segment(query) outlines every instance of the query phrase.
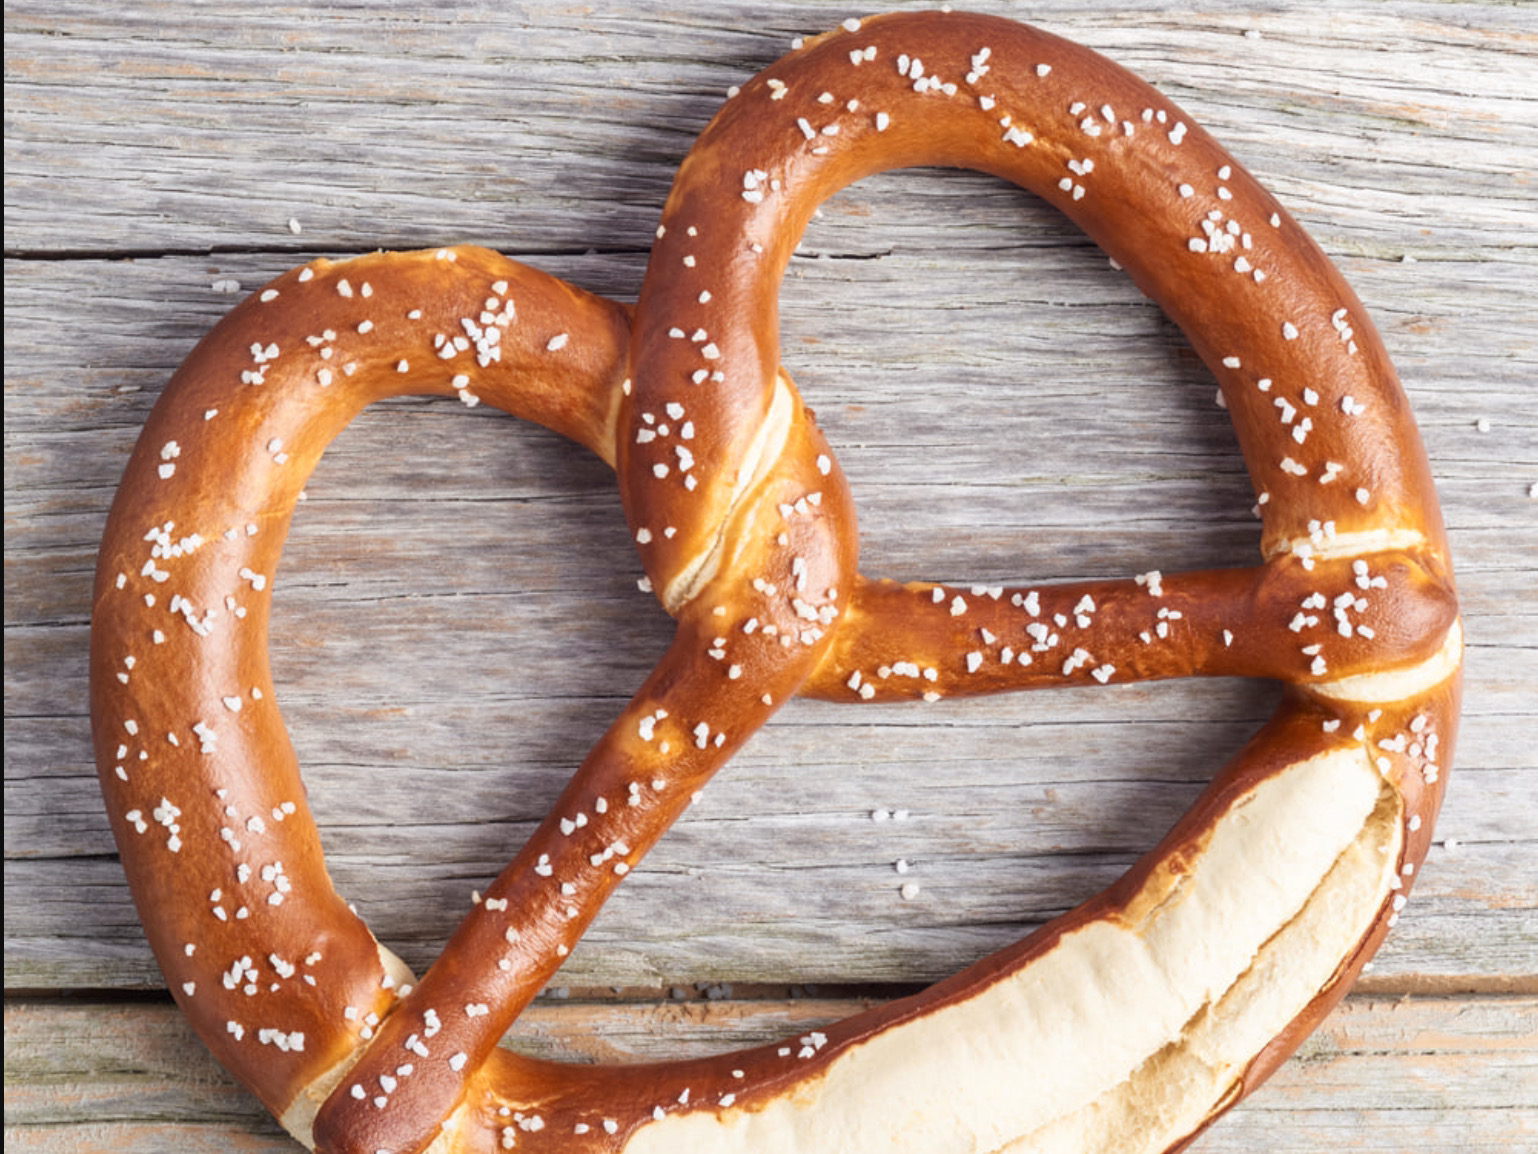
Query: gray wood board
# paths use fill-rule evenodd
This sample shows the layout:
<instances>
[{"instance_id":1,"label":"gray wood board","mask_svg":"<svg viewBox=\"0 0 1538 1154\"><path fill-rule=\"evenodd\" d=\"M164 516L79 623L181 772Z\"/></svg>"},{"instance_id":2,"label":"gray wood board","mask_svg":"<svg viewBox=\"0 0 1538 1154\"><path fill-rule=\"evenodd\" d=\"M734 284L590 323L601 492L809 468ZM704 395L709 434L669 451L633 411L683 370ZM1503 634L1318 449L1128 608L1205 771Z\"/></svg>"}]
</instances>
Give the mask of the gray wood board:
<instances>
[{"instance_id":1,"label":"gray wood board","mask_svg":"<svg viewBox=\"0 0 1538 1154\"><path fill-rule=\"evenodd\" d=\"M1538 1066L1530 1043L1538 1028L1538 1002L1531 998L1386 999L1355 996L1347 1000L1266 1085L1190 1147L1194 1154L1301 1154L1342 1147L1383 1154L1511 1154L1538 1140ZM198 1044L179 1014L168 1004L6 1003L6 1148L16 1154L158 1154L170 1148L185 1154L291 1154L299 1148ZM862 1007L863 1001L816 999L772 1002L704 1001L640 1005L539 1001L523 1015L506 1044L554 1060L623 1062L702 1056L801 1034Z\"/></svg>"}]
</instances>

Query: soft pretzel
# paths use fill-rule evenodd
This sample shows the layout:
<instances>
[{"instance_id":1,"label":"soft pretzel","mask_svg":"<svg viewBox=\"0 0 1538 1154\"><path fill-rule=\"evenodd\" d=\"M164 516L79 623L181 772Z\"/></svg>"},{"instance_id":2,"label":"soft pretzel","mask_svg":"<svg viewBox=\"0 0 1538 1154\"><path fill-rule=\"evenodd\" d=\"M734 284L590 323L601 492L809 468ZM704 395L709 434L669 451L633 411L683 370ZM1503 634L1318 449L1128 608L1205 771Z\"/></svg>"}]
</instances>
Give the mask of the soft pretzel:
<instances>
[{"instance_id":1,"label":"soft pretzel","mask_svg":"<svg viewBox=\"0 0 1538 1154\"><path fill-rule=\"evenodd\" d=\"M629 336L625 311L479 249L314 264L278 280L216 328L169 385L129 465L102 547L92 645L93 721L102 779L128 874L162 969L201 1035L300 1139L326 1150L1170 1150L1275 1068L1344 990L1391 924L1428 842L1456 725L1460 642L1447 553L1423 451L1381 344L1356 299L1312 242L1229 157L1162 96L1091 52L1017 24L955 13L849 21L746 84L708 127L678 175ZM782 1045L708 1061L612 1070L553 1066L495 1049L505 1028L556 968L609 892L734 748L795 691L854 701L1197 673L1266 675L1290 683L1281 709L1160 844L1114 887L1023 941L923 994ZM365 402L407 387L483 400L558 429L618 464L627 513L651 581L680 624L674 645L417 988L331 890L266 669L266 592L298 490L326 442ZM1076 219L1178 321L1221 380L1262 505L1264 563L1254 569L1009 590L898 586L857 576L853 508L835 460L778 364L774 298L784 265L816 203L863 173L915 162L982 167L1033 189Z\"/></svg>"}]
</instances>

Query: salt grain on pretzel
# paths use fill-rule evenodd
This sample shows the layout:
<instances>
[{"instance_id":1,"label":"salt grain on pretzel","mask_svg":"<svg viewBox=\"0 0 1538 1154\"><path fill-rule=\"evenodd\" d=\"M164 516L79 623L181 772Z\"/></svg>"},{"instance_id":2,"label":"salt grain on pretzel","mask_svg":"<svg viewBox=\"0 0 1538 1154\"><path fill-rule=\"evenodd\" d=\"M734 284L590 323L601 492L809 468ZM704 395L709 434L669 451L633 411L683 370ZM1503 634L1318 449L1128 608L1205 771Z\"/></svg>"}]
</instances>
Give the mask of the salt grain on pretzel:
<instances>
[{"instance_id":1,"label":"salt grain on pretzel","mask_svg":"<svg viewBox=\"0 0 1538 1154\"><path fill-rule=\"evenodd\" d=\"M1167 1150L1178 1146L1272 1070L1335 1002L1399 915L1440 799L1457 719L1460 639L1446 546L1423 453L1386 355L1359 303L1315 245L1216 144L1158 93L1091 52L1015 23L957 13L856 20L803 47L737 92L690 153L670 199L636 318L628 389L619 389L624 312L491 255L469 250L310 267L275 283L221 324L169 387L133 457L104 541L92 648L93 718L101 777L130 879L163 970L202 1037L301 1138L329 1151ZM554 970L605 897L720 763L794 691L857 701L1193 674L1264 674L1288 683L1281 708L1156 848L1112 888L1035 934L921 995L786 1043L714 1060L615 1070L552 1066L495 1049L505 1027ZM403 388L402 379L540 419L618 463L628 518L652 583L680 623L674 646L416 989L331 891L265 668L266 597L288 515L320 448L364 401ZM831 454L777 362L775 295L785 264L818 201L863 173L918 162L980 167L1032 188L1083 226L1183 328L1218 377L1259 495L1264 562L1254 569L1019 589L898 586L857 577L850 498Z\"/></svg>"}]
</instances>

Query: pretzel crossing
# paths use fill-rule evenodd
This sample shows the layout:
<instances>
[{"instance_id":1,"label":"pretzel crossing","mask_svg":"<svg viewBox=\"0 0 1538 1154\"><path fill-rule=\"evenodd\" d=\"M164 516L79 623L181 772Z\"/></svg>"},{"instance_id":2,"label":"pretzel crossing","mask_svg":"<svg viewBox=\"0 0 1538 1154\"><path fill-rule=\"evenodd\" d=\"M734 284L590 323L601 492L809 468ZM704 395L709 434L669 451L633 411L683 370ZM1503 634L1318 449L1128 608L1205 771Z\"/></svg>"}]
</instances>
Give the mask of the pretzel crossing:
<instances>
[{"instance_id":1,"label":"pretzel crossing","mask_svg":"<svg viewBox=\"0 0 1538 1154\"><path fill-rule=\"evenodd\" d=\"M1341 996L1392 925L1429 843L1457 725L1461 640L1451 568L1429 468L1392 365L1360 302L1302 228L1213 140L1161 94L1091 51L1012 21L953 12L857 19L805 44L733 93L681 165L633 312L480 248L311 261L243 301L191 354L159 400L129 463L100 550L91 654L93 732L103 790L132 891L169 987L202 1038L303 1144L334 1153L491 1151L1162 1151L1176 1149L1272 1071ZM797 692L852 703L1196 675L1269 676L1288 685L1279 710L1157 847L1104 894L929 991L788 1043L705 1061L609 1069L536 1062L497 1048L509 1025L552 976L607 898L735 750ZM330 439L371 400L404 392L456 395L554 428L612 464L647 578L679 625L668 651L419 983L333 892L267 666L270 585L299 492ZM836 458L779 362L776 295L787 261L819 202L864 174L919 163L982 169L1034 191L1074 220L1177 322L1219 380L1260 503L1262 562L1242 569L1012 588L900 585L859 574L854 504Z\"/></svg>"}]
</instances>

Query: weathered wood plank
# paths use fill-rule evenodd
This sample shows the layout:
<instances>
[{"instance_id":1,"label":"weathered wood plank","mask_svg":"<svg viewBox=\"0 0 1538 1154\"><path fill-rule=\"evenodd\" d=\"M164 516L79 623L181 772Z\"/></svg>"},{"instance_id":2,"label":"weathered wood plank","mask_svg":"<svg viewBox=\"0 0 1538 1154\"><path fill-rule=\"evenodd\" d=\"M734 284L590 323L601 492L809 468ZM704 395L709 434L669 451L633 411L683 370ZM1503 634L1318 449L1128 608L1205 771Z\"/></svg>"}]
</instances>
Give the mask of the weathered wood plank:
<instances>
[{"instance_id":1,"label":"weathered wood plank","mask_svg":"<svg viewBox=\"0 0 1538 1154\"><path fill-rule=\"evenodd\" d=\"M447 234L519 250L645 248L674 164L730 86L781 55L790 39L835 25L846 9L819 3L778 3L727 16L712 6L644 0L613 6L463 4L442 13L372 7L137 4L33 2L7 6L7 248L38 252L204 251L213 247L295 248L286 224L294 217L327 249L433 244ZM1531 149L1533 27L1520 10L1494 4L1291 4L1267 13L1152 5L1108 15L1061 0L1032 5L1031 19L1104 50L1164 87L1279 187L1326 212L1376 218L1350 239L1361 250L1459 257L1490 218L1517 228L1526 215L1519 149ZM1427 164L1426 136L1436 137L1436 164Z\"/></svg>"},{"instance_id":2,"label":"weathered wood plank","mask_svg":"<svg viewBox=\"0 0 1538 1154\"><path fill-rule=\"evenodd\" d=\"M953 817L937 837L890 838L883 846L809 835L809 827L853 827L861 819L848 813L754 821L732 813L680 828L612 902L563 968L561 981L646 984L709 981L863 982L936 980L1001 947L1115 880L1136 854L1089 849L1076 855L995 850L948 853L933 842L964 842L975 823ZM1493 894L1485 879L1506 875L1531 876L1531 852L1526 846L1460 846L1458 880L1443 879L1440 859L1429 865L1409 914L1379 956L1368 989L1532 989L1532 887ZM161 985L112 860L12 862L12 885L37 895L21 912L7 915L8 979L14 988L78 985L159 989ZM336 882L382 939L418 970L425 970L467 906L472 892L503 864L498 839L514 841L526 825L485 827L448 822L426 827L380 827L405 842L453 841L449 860L382 862L374 855L331 854ZM754 826L791 844L810 844L803 855L735 852ZM922 892L913 902L898 897L898 882L917 880ZM912 863L901 879L893 870L898 859Z\"/></svg>"},{"instance_id":3,"label":"weathered wood plank","mask_svg":"<svg viewBox=\"0 0 1538 1154\"><path fill-rule=\"evenodd\" d=\"M1353 997L1344 1004L1264 1088L1225 1118L1192 1148L1202 1153L1315 1151L1342 1145L1369 1151L1456 1154L1519 1151L1538 1134L1538 998L1384 999ZM174 1009L166 1004L6 1003L7 1043L5 1137L7 1149L35 1154L239 1150L277 1154L298 1149L200 1047ZM506 1044L553 1060L622 1062L704 1055L800 1034L866 1005L854 1000L724 1001L647 1004L562 1002L542 998L518 1022Z\"/></svg>"}]
</instances>

